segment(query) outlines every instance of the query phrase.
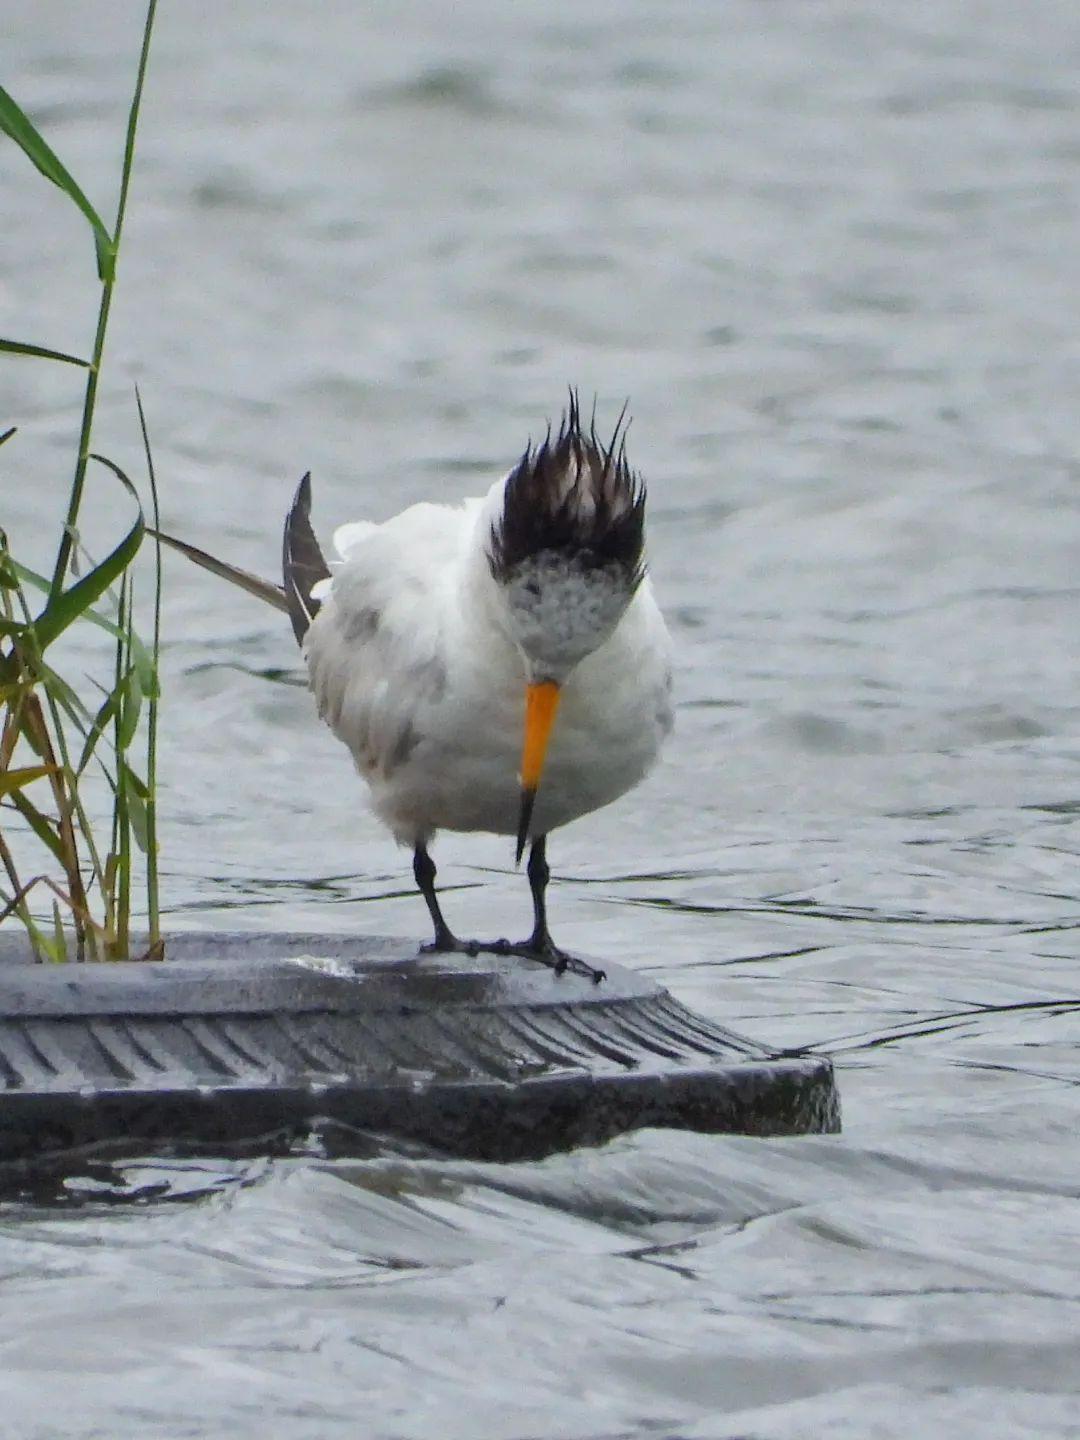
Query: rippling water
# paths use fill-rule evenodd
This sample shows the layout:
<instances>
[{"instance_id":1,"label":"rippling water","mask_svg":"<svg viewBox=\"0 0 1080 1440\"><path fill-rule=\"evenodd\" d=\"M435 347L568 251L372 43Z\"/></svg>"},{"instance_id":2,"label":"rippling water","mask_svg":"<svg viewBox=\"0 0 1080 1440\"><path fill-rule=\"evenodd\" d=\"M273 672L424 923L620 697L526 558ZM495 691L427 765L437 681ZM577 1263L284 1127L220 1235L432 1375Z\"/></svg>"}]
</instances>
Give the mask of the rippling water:
<instances>
[{"instance_id":1,"label":"rippling water","mask_svg":"<svg viewBox=\"0 0 1080 1440\"><path fill-rule=\"evenodd\" d=\"M370 1160L102 1166L60 1192L0 1206L2 1434L36 1437L711 1437L1080 1436L1080 1213L1077 1153L1080 513L1075 437L1080 358L1080 12L1073 2L792 0L624 4L165 5L161 8L97 444L138 472L132 378L144 387L170 528L273 574L281 516L298 474L314 471L317 525L486 488L577 383L608 419L632 396L631 456L650 481L652 570L680 649L678 731L667 763L637 794L555 838L553 917L561 943L653 973L687 1002L762 1041L827 1049L839 1063L846 1133L783 1143L652 1132L530 1166L491 1167L388 1152ZM365 813L344 752L315 723L281 619L178 563L169 567L164 865L174 924L424 932L404 861ZM140 7L111 0L86 18L55 0L7 0L4 77L97 202L110 207ZM0 147L0 330L16 337L85 352L92 327L92 250L79 217L8 146ZM0 419L23 427L3 453L4 523L31 555L59 512L77 406L77 375L8 361ZM450 838L439 847L452 919L463 929L520 929L529 906L505 841ZM100 532L122 518L101 475L94 493Z\"/></svg>"}]
</instances>

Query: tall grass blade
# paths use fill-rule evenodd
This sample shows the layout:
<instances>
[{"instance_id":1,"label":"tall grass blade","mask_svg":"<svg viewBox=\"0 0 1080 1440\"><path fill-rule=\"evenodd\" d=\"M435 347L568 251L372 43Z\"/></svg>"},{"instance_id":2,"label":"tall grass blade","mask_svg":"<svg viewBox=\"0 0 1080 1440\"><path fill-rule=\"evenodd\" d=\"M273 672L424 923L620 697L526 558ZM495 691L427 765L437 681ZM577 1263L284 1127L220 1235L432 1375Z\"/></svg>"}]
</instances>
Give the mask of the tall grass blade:
<instances>
[{"instance_id":1,"label":"tall grass blade","mask_svg":"<svg viewBox=\"0 0 1080 1440\"><path fill-rule=\"evenodd\" d=\"M64 850L59 837L55 822L45 815L20 792L16 792L11 797L12 804L36 836L63 866L64 860Z\"/></svg>"},{"instance_id":2,"label":"tall grass blade","mask_svg":"<svg viewBox=\"0 0 1080 1440\"><path fill-rule=\"evenodd\" d=\"M132 662L139 668L141 684L147 697L155 694L154 663L150 653L136 634L132 634ZM50 590L50 582L46 577L9 557L8 562L13 573L19 581L45 593ZM98 610L88 609L83 614L86 619L115 638L118 633L116 622ZM147 526L146 533L152 533Z\"/></svg>"},{"instance_id":3,"label":"tall grass blade","mask_svg":"<svg viewBox=\"0 0 1080 1440\"><path fill-rule=\"evenodd\" d=\"M71 556L84 487L87 462L89 456L98 382L104 350L115 272L115 256L119 248L135 152L135 139L157 0L150 0L145 23L135 89L128 118L119 197L109 266L102 276L102 290L90 369L87 378L77 458L69 497L67 515L58 550L51 586L51 594L56 597L61 592Z\"/></svg>"},{"instance_id":4,"label":"tall grass blade","mask_svg":"<svg viewBox=\"0 0 1080 1440\"><path fill-rule=\"evenodd\" d=\"M32 624L40 649L45 650L77 619L85 613L93 603L126 568L138 550L143 536L144 529L141 518L102 563L74 585L49 602Z\"/></svg>"},{"instance_id":5,"label":"tall grass blade","mask_svg":"<svg viewBox=\"0 0 1080 1440\"><path fill-rule=\"evenodd\" d=\"M141 101L148 62L152 31L158 0L149 0L143 34L135 88L129 112L116 221L114 232L114 245L119 248L126 207L129 184L134 162L135 144Z\"/></svg>"},{"instance_id":6,"label":"tall grass blade","mask_svg":"<svg viewBox=\"0 0 1080 1440\"><path fill-rule=\"evenodd\" d=\"M56 701L79 731L84 734L90 719L89 711L73 688L53 669L39 657L34 659L34 669L45 689L48 696Z\"/></svg>"},{"instance_id":7,"label":"tall grass blade","mask_svg":"<svg viewBox=\"0 0 1080 1440\"><path fill-rule=\"evenodd\" d=\"M126 686L131 677L130 670L107 695L98 710L89 729L86 733L83 748L78 762L75 768L76 778L83 774L93 756L99 741L110 725L114 722L121 707Z\"/></svg>"},{"instance_id":8,"label":"tall grass blade","mask_svg":"<svg viewBox=\"0 0 1080 1440\"><path fill-rule=\"evenodd\" d=\"M66 958L64 951L57 951L53 940L45 936L34 921L26 902L26 897L36 884L46 880L45 876L36 876L24 885L20 886L15 893L5 904L0 916L0 922L10 913L16 913L20 921L24 926L33 952L37 960L61 961Z\"/></svg>"},{"instance_id":9,"label":"tall grass blade","mask_svg":"<svg viewBox=\"0 0 1080 1440\"><path fill-rule=\"evenodd\" d=\"M85 732L85 725L89 720L89 712L71 686L46 663L39 649L35 654L31 647L20 647L19 653L4 658L17 671L20 662L29 678L44 683L48 695L59 704L81 733ZM0 538L0 560L11 572L15 579L14 592L27 627L32 625L31 612L23 583L22 568L2 547L3 542Z\"/></svg>"},{"instance_id":10,"label":"tall grass blade","mask_svg":"<svg viewBox=\"0 0 1080 1440\"><path fill-rule=\"evenodd\" d=\"M67 955L66 939L58 900L53 899L53 911L55 956L66 961Z\"/></svg>"},{"instance_id":11,"label":"tall grass blade","mask_svg":"<svg viewBox=\"0 0 1080 1440\"><path fill-rule=\"evenodd\" d=\"M123 574L140 547L145 529L142 513L135 488L129 478L113 462L102 456L94 455L94 459L106 466L120 479L139 506L138 518L123 539L105 559L69 589L51 596L44 609L32 624L42 652L76 619L86 612L115 579Z\"/></svg>"},{"instance_id":12,"label":"tall grass blade","mask_svg":"<svg viewBox=\"0 0 1080 1440\"><path fill-rule=\"evenodd\" d=\"M12 855L0 829L0 861L14 890L13 897L5 897L4 916L14 911L26 929L36 956L40 958L44 948L38 945L36 938L36 930L25 899L26 888L21 884Z\"/></svg>"},{"instance_id":13,"label":"tall grass blade","mask_svg":"<svg viewBox=\"0 0 1080 1440\"><path fill-rule=\"evenodd\" d=\"M163 576L161 542L158 534L160 526L160 509L157 482L145 413L139 389L136 385L135 392L149 480L154 536L154 595L152 653L152 688L145 687L148 699L147 726L147 794L145 806L145 833L143 849L146 856L146 875L149 945L151 954L164 954L160 927L158 848L156 818L157 742L161 616Z\"/></svg>"},{"instance_id":14,"label":"tall grass blade","mask_svg":"<svg viewBox=\"0 0 1080 1440\"><path fill-rule=\"evenodd\" d=\"M115 661L116 689L121 692L121 700L115 711L113 744L116 757L116 786L114 795L112 859L116 862L112 875L115 928L108 954L111 959L126 959L129 953L131 861L131 838L129 800L129 771L125 762L121 734L124 721L123 678L129 664L125 637L131 631L131 576L125 572L121 581L117 613L118 636Z\"/></svg>"},{"instance_id":15,"label":"tall grass blade","mask_svg":"<svg viewBox=\"0 0 1080 1440\"><path fill-rule=\"evenodd\" d=\"M119 753L123 757L130 747L136 735L142 708L143 694L137 670L134 666L130 666L124 679L121 701L120 723L117 737Z\"/></svg>"},{"instance_id":16,"label":"tall grass blade","mask_svg":"<svg viewBox=\"0 0 1080 1440\"><path fill-rule=\"evenodd\" d=\"M20 728L30 746L50 768L50 780L57 820L57 831L62 850L62 862L68 886L78 953L81 959L85 941L88 910L86 892L81 872L76 822L86 834L87 828L76 785L67 783L72 779L63 730L52 710L53 730L51 734L38 695L32 691L27 695L20 717ZM56 747L53 742L53 732L56 737Z\"/></svg>"},{"instance_id":17,"label":"tall grass blade","mask_svg":"<svg viewBox=\"0 0 1080 1440\"><path fill-rule=\"evenodd\" d=\"M67 363L89 369L90 362L80 357L33 344L0 338L0 352L50 359ZM10 431L0 438L0 443L14 432Z\"/></svg>"},{"instance_id":18,"label":"tall grass blade","mask_svg":"<svg viewBox=\"0 0 1080 1440\"><path fill-rule=\"evenodd\" d=\"M148 841L147 807L149 792L146 784L125 762L121 762L125 771L124 779L129 822L132 834L139 848L143 853L147 853Z\"/></svg>"},{"instance_id":19,"label":"tall grass blade","mask_svg":"<svg viewBox=\"0 0 1080 1440\"><path fill-rule=\"evenodd\" d=\"M111 281L114 273L115 249L113 240L98 214L74 179L20 107L5 89L0 85L0 127L23 151L40 172L69 196L90 224L94 234L99 277L104 281Z\"/></svg>"},{"instance_id":20,"label":"tall grass blade","mask_svg":"<svg viewBox=\"0 0 1080 1440\"><path fill-rule=\"evenodd\" d=\"M0 797L6 796L47 775L54 773L55 767L46 764L42 764L0 772Z\"/></svg>"}]
</instances>

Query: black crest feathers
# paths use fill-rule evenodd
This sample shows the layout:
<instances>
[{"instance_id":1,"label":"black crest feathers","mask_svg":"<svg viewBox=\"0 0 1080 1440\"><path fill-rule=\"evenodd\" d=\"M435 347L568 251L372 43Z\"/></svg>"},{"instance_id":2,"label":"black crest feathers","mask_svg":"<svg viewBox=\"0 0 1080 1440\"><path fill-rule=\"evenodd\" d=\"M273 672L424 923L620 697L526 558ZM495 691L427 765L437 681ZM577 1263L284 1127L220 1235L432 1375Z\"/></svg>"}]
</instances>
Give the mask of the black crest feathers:
<instances>
[{"instance_id":1,"label":"black crest feathers","mask_svg":"<svg viewBox=\"0 0 1080 1440\"><path fill-rule=\"evenodd\" d=\"M639 583L644 573L645 484L627 465L625 449L625 405L607 447L598 441L594 414L587 429L583 429L577 393L572 391L556 438L549 433L538 449L529 445L506 483L503 512L492 528L489 557L494 578L505 582L522 561L544 552L559 552L587 568L620 567L632 587Z\"/></svg>"}]
</instances>

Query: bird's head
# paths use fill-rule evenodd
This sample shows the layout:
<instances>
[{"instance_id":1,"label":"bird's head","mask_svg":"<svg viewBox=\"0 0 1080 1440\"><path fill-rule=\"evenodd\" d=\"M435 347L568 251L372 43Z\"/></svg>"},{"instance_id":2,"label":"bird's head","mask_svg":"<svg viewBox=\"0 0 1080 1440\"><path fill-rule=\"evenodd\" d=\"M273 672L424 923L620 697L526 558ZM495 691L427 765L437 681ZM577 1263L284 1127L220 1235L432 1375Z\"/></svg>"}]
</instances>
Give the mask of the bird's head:
<instances>
[{"instance_id":1,"label":"bird's head","mask_svg":"<svg viewBox=\"0 0 1080 1440\"><path fill-rule=\"evenodd\" d=\"M492 524L488 554L491 573L503 597L509 632L522 655L527 679L517 854L519 861L529 834L532 811L563 684L577 664L607 641L630 604L644 576L644 485L626 463L624 411L607 446L599 441L593 420L586 431L582 426L577 396L572 393L557 436L549 435L537 449L530 444L505 483L502 506Z\"/></svg>"}]
</instances>

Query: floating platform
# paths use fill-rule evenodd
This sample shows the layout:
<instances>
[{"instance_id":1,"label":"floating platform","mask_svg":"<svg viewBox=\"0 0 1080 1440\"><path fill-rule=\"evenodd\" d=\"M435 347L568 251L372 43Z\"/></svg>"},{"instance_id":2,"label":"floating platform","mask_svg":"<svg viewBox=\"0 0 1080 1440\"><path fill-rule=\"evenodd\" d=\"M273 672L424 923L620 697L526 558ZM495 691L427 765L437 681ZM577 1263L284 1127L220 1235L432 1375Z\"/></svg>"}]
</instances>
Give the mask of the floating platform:
<instances>
[{"instance_id":1,"label":"floating platform","mask_svg":"<svg viewBox=\"0 0 1080 1440\"><path fill-rule=\"evenodd\" d=\"M825 1057L778 1055L691 1012L655 983L614 965L601 985L518 958L418 955L402 940L311 934L180 934L170 937L165 962L51 965L34 963L21 933L0 934L0 1161L24 1160L103 1142L112 1154L175 1154L186 1147L287 1149L334 1121L335 1136L391 1137L424 1143L450 1155L496 1160L536 1158L647 1125L769 1137L839 1130L839 1101L831 1063Z\"/></svg>"}]
</instances>

